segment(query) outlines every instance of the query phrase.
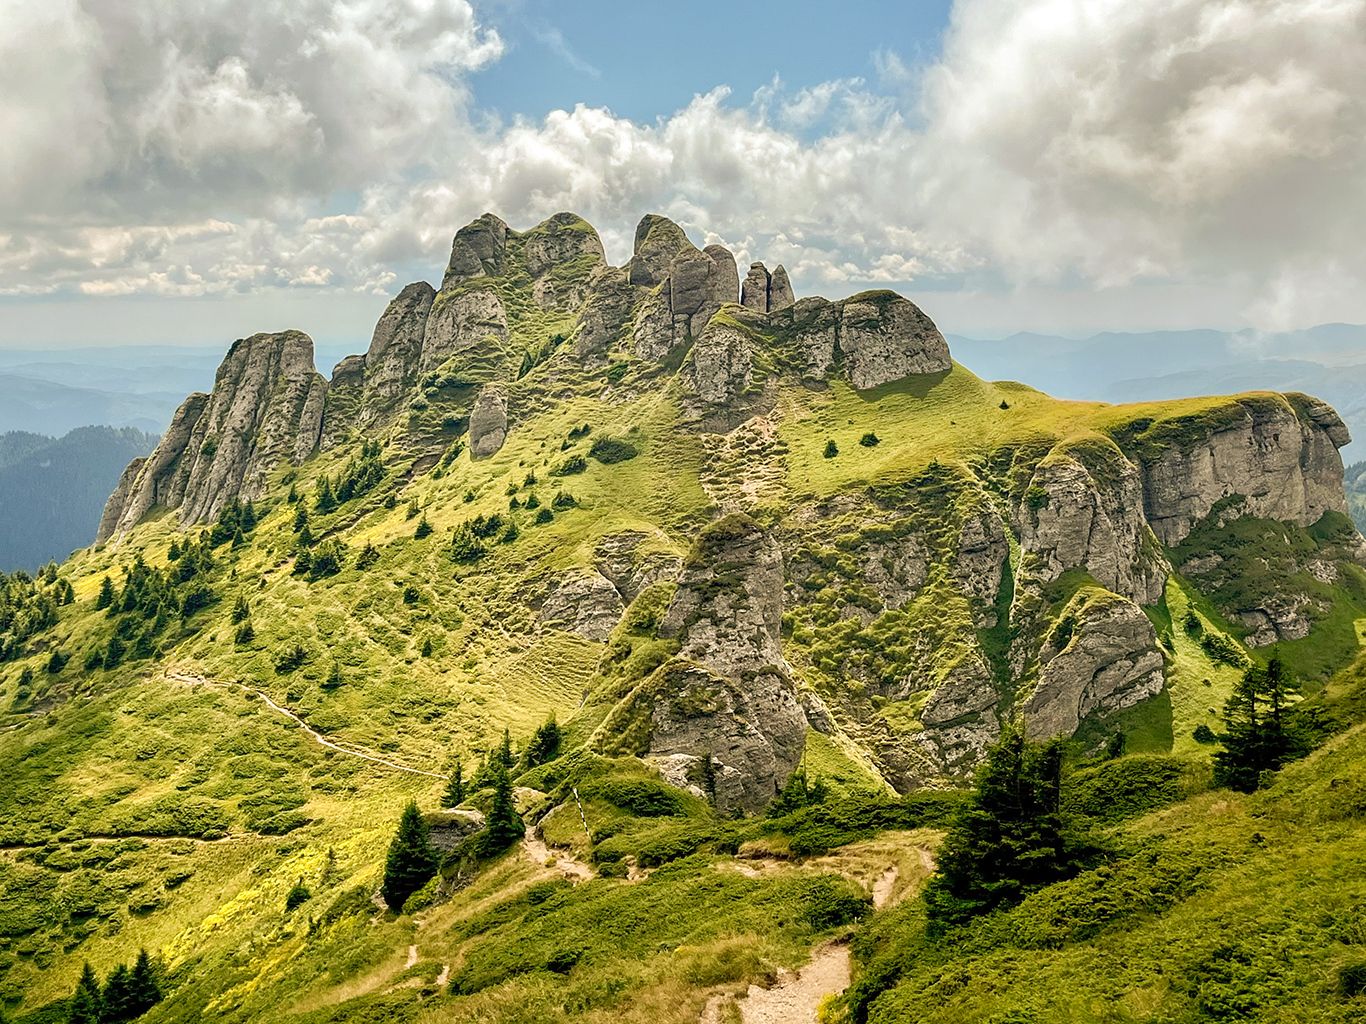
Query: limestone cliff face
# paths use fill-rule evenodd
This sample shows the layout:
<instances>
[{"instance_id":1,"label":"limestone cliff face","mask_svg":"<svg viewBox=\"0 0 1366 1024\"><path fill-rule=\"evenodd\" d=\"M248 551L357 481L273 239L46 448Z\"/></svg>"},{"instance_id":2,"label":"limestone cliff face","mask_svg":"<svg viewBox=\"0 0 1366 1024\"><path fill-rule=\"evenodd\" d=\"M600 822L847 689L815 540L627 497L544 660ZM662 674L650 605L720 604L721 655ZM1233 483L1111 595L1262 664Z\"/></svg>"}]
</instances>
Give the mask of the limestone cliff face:
<instances>
[{"instance_id":1,"label":"limestone cliff face","mask_svg":"<svg viewBox=\"0 0 1366 1024\"><path fill-rule=\"evenodd\" d=\"M1158 694L1164 688L1163 655L1158 648L1152 623L1134 603L1104 591L1089 589L1077 593L1046 640L1040 656L1041 668L1037 684L1023 706L1027 736L1038 739L1072 735L1086 718L1092 714L1122 710Z\"/></svg>"},{"instance_id":2,"label":"limestone cliff face","mask_svg":"<svg viewBox=\"0 0 1366 1024\"><path fill-rule=\"evenodd\" d=\"M328 383L314 368L312 339L298 331L276 334L259 334L235 343L218 370L212 395L192 395L176 413L172 424L127 491L122 509L106 509L106 517L113 525L109 535L130 529L155 505L179 510L182 525L213 518L231 500L257 498L265 493L267 474L284 461L301 462L319 446Z\"/></svg>"},{"instance_id":3,"label":"limestone cliff face","mask_svg":"<svg viewBox=\"0 0 1366 1024\"><path fill-rule=\"evenodd\" d=\"M1221 416L1209 423L1191 423L1162 450L1141 463L1145 515L1156 535L1170 547L1181 542L1195 523L1208 514L1218 500L1236 493L1247 497L1251 513L1261 518L1289 520L1307 527L1328 511L1347 511L1342 486L1343 466L1337 449L1351 441L1347 429L1335 412L1325 404L1301 395L1232 399Z\"/></svg>"},{"instance_id":4,"label":"limestone cliff face","mask_svg":"<svg viewBox=\"0 0 1366 1024\"><path fill-rule=\"evenodd\" d=\"M718 791L718 803L732 802L751 809L765 805L800 761L807 724L781 651L783 556L777 541L748 517L734 514L704 530L683 570L658 632L678 642L678 655L656 670L621 702L604 725L599 743L607 743L628 719L642 722L638 753L665 760L679 755L712 757L731 786Z\"/></svg>"},{"instance_id":5,"label":"limestone cliff face","mask_svg":"<svg viewBox=\"0 0 1366 1024\"><path fill-rule=\"evenodd\" d=\"M115 490L106 501L96 538L96 543L102 543L115 534L121 516L128 505L136 480L150 457L140 457L134 459L124 470Z\"/></svg>"},{"instance_id":6,"label":"limestone cliff face","mask_svg":"<svg viewBox=\"0 0 1366 1024\"><path fill-rule=\"evenodd\" d=\"M669 219L653 215L643 218L635 235L635 252L626 270L629 283L643 291L632 331L634 352L637 358L657 362L677 346L701 334L720 307L738 301L738 275L732 253L716 244L699 251L687 238L683 231Z\"/></svg>"},{"instance_id":7,"label":"limestone cliff face","mask_svg":"<svg viewBox=\"0 0 1366 1024\"><path fill-rule=\"evenodd\" d=\"M357 420L362 426L373 421L389 406L407 392L415 383L421 356L427 321L436 292L427 282L416 282L405 287L389 305L375 327L370 346L365 356L365 392Z\"/></svg>"}]
</instances>

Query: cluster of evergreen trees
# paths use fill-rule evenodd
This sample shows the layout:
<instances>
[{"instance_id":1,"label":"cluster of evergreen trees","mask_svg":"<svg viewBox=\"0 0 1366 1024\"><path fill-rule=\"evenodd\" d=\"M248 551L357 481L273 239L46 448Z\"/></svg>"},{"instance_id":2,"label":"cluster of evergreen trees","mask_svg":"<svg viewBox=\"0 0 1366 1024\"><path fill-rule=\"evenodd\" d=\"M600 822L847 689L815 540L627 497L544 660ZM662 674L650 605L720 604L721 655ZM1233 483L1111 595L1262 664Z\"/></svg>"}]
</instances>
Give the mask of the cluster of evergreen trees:
<instances>
[{"instance_id":1,"label":"cluster of evergreen trees","mask_svg":"<svg viewBox=\"0 0 1366 1024\"><path fill-rule=\"evenodd\" d=\"M168 553L170 564L164 569L149 566L139 553L127 571L122 588L116 588L108 574L103 578L96 602L96 610L107 610L107 615L116 620L115 630L104 649L89 652L85 660L85 669L114 668L130 657L140 659L157 656L161 648L161 637L173 621L187 619L218 599L207 579L216 567L209 531L203 531L197 539L173 540Z\"/></svg>"},{"instance_id":2,"label":"cluster of evergreen trees","mask_svg":"<svg viewBox=\"0 0 1366 1024\"><path fill-rule=\"evenodd\" d=\"M70 1024L122 1024L140 1017L162 1000L164 994L145 949L140 951L132 969L121 964L111 972L102 987L91 964L86 963L75 993L68 1003L66 1021Z\"/></svg>"},{"instance_id":3,"label":"cluster of evergreen trees","mask_svg":"<svg viewBox=\"0 0 1366 1024\"><path fill-rule=\"evenodd\" d=\"M69 581L58 576L56 565L49 563L36 579L20 568L11 575L0 573L0 662L9 661L22 655L29 637L56 624L58 619L58 608L74 602L74 591Z\"/></svg>"},{"instance_id":4,"label":"cluster of evergreen trees","mask_svg":"<svg viewBox=\"0 0 1366 1024\"><path fill-rule=\"evenodd\" d=\"M314 508L319 514L328 514L346 502L367 493L385 480L386 472L381 456L382 449L379 441L368 441L363 444L360 454L346 465L335 480L325 475L320 478L316 486Z\"/></svg>"},{"instance_id":5,"label":"cluster of evergreen trees","mask_svg":"<svg viewBox=\"0 0 1366 1024\"><path fill-rule=\"evenodd\" d=\"M525 835L525 825L516 810L513 798L513 770L519 766L532 767L553 759L560 752L562 733L553 715L534 734L520 758L514 753L509 732L505 730L500 745L483 758L469 782L464 779L462 763L457 760L441 799L442 807L454 807L464 802L471 793L492 788L493 793L484 828L466 840L451 856L455 859L492 857L505 851ZM430 828L413 800L405 807L387 853L381 895L392 910L399 911L411 895L427 884L440 866L439 857L430 844Z\"/></svg>"},{"instance_id":6,"label":"cluster of evergreen trees","mask_svg":"<svg viewBox=\"0 0 1366 1024\"><path fill-rule=\"evenodd\" d=\"M346 567L348 547L335 537L318 542L313 537L311 520L306 505L298 502L292 528L296 535L295 542L293 575L305 577L312 582L335 575ZM368 542L355 559L355 568L362 571L368 569L379 560L379 551L372 543Z\"/></svg>"}]
</instances>

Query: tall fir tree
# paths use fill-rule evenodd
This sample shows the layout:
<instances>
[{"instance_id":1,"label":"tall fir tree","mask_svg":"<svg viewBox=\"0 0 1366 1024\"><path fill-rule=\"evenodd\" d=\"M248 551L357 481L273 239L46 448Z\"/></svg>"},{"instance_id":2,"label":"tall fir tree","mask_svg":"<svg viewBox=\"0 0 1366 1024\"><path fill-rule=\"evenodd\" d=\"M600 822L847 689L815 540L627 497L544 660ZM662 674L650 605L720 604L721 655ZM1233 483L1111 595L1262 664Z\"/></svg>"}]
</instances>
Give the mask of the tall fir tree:
<instances>
[{"instance_id":1,"label":"tall fir tree","mask_svg":"<svg viewBox=\"0 0 1366 1024\"><path fill-rule=\"evenodd\" d=\"M524 752L528 764L531 768L546 763L558 756L562 740L562 733L553 711L548 720L539 727L528 742Z\"/></svg>"},{"instance_id":2,"label":"tall fir tree","mask_svg":"<svg viewBox=\"0 0 1366 1024\"><path fill-rule=\"evenodd\" d=\"M437 860L430 846L429 829L415 802L411 800L404 809L395 835L387 853L383 884L381 890L384 900L391 910L399 912L408 898L428 881L437 868Z\"/></svg>"},{"instance_id":3,"label":"tall fir tree","mask_svg":"<svg viewBox=\"0 0 1366 1024\"><path fill-rule=\"evenodd\" d=\"M1297 689L1297 682L1277 654L1273 654L1265 668L1253 664L1245 672L1225 706L1226 734L1221 738L1225 748L1214 754L1214 782L1248 794L1259 788L1262 771L1277 771L1291 760L1306 753L1308 747L1290 726L1287 705L1290 697Z\"/></svg>"},{"instance_id":4,"label":"tall fir tree","mask_svg":"<svg viewBox=\"0 0 1366 1024\"><path fill-rule=\"evenodd\" d=\"M72 998L68 1004L67 1024L100 1024L103 1013L102 991L98 978L89 962L86 962Z\"/></svg>"},{"instance_id":5,"label":"tall fir tree","mask_svg":"<svg viewBox=\"0 0 1366 1024\"><path fill-rule=\"evenodd\" d=\"M140 950L131 973L132 1008L134 1018L141 1016L162 1000L163 994L161 987L147 951L144 947Z\"/></svg>"},{"instance_id":6,"label":"tall fir tree","mask_svg":"<svg viewBox=\"0 0 1366 1024\"><path fill-rule=\"evenodd\" d=\"M466 787L462 775L462 763L457 760L442 798L442 807L455 807L464 802L466 795Z\"/></svg>"},{"instance_id":7,"label":"tall fir tree","mask_svg":"<svg viewBox=\"0 0 1366 1024\"><path fill-rule=\"evenodd\" d=\"M1065 825L1061 812L1063 745L1058 739L1042 745L1028 743L1020 729L1008 726L999 741L988 749L985 763L977 771L975 790L956 818L938 852L938 871L925 886L924 897L933 931L1018 902L1031 893L1079 871L1079 844Z\"/></svg>"},{"instance_id":8,"label":"tall fir tree","mask_svg":"<svg viewBox=\"0 0 1366 1024\"><path fill-rule=\"evenodd\" d=\"M112 581L108 575L105 575L102 580L100 589L96 603L96 610L102 610L110 607L113 603L116 596Z\"/></svg>"},{"instance_id":9,"label":"tall fir tree","mask_svg":"<svg viewBox=\"0 0 1366 1024\"><path fill-rule=\"evenodd\" d=\"M509 770L516 764L516 759L513 753L509 730L505 728L504 734L499 747L496 753L496 759L503 765L505 769Z\"/></svg>"},{"instance_id":10,"label":"tall fir tree","mask_svg":"<svg viewBox=\"0 0 1366 1024\"><path fill-rule=\"evenodd\" d=\"M494 758L494 796L489 814L486 820L486 830L484 840L484 853L489 856L504 851L524 836L526 827L515 809L512 796L512 783L507 768L500 759Z\"/></svg>"},{"instance_id":11,"label":"tall fir tree","mask_svg":"<svg viewBox=\"0 0 1366 1024\"><path fill-rule=\"evenodd\" d=\"M103 1018L106 1024L118 1024L135 1019L137 1015L134 1011L135 1001L131 970L125 964L119 964L110 974L106 982L103 993Z\"/></svg>"}]
</instances>

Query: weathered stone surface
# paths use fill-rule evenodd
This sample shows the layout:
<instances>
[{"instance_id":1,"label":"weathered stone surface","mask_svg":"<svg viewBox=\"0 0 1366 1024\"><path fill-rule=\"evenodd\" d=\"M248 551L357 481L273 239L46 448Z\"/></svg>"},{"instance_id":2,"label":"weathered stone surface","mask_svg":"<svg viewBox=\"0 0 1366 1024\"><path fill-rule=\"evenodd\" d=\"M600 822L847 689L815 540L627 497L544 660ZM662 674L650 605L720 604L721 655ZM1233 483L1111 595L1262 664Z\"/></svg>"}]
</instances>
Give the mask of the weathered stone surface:
<instances>
[{"instance_id":1,"label":"weathered stone surface","mask_svg":"<svg viewBox=\"0 0 1366 1024\"><path fill-rule=\"evenodd\" d=\"M415 383L421 361L422 347L428 317L436 292L426 281L407 285L388 306L376 325L365 359L365 395L357 420L362 426L375 420Z\"/></svg>"},{"instance_id":2,"label":"weathered stone surface","mask_svg":"<svg viewBox=\"0 0 1366 1024\"><path fill-rule=\"evenodd\" d=\"M505 345L509 336L506 312L496 292L485 286L472 286L455 292L443 291L436 296L426 323L419 369L423 372L435 368L451 356L474 346L491 335Z\"/></svg>"},{"instance_id":3,"label":"weathered stone surface","mask_svg":"<svg viewBox=\"0 0 1366 1024\"><path fill-rule=\"evenodd\" d=\"M1243 641L1249 647L1264 647L1284 641L1303 639L1309 635L1312 627L1312 619L1306 613L1314 607L1307 595L1298 593L1277 593L1265 595L1256 608L1239 613L1238 617L1250 631Z\"/></svg>"},{"instance_id":4,"label":"weathered stone surface","mask_svg":"<svg viewBox=\"0 0 1366 1024\"><path fill-rule=\"evenodd\" d=\"M600 237L594 228L576 214L562 212L556 214L525 234L525 258L527 270L533 279L541 277L557 266L585 256L595 264L605 262L605 253Z\"/></svg>"},{"instance_id":5,"label":"weathered stone surface","mask_svg":"<svg viewBox=\"0 0 1366 1024\"><path fill-rule=\"evenodd\" d=\"M1094 589L1082 591L1070 604L1061 621L1073 623L1069 633L1051 636L1041 652L1039 681L1024 707L1027 735L1032 739L1072 735L1086 718L1093 713L1109 713L1130 707L1159 693L1164 687L1163 660L1151 622L1134 603L1113 594L1097 593Z\"/></svg>"},{"instance_id":6,"label":"weathered stone surface","mask_svg":"<svg viewBox=\"0 0 1366 1024\"><path fill-rule=\"evenodd\" d=\"M844 356L846 371L854 387L863 390L913 374L929 374L949 371L952 363L947 344L933 322L908 300L890 291L862 293L842 302L838 343Z\"/></svg>"},{"instance_id":7,"label":"weathered stone surface","mask_svg":"<svg viewBox=\"0 0 1366 1024\"><path fill-rule=\"evenodd\" d=\"M672 311L676 317L690 318L704 307L707 303L709 278L715 270L711 256L690 247L679 251L672 261L669 273Z\"/></svg>"},{"instance_id":8,"label":"weathered stone surface","mask_svg":"<svg viewBox=\"0 0 1366 1024\"><path fill-rule=\"evenodd\" d=\"M767 306L767 312L771 313L781 311L790 307L795 304L795 296L787 273L783 265L778 265L772 273L769 284Z\"/></svg>"},{"instance_id":9,"label":"weathered stone surface","mask_svg":"<svg viewBox=\"0 0 1366 1024\"><path fill-rule=\"evenodd\" d=\"M724 404L747 389L752 381L752 365L751 344L747 335L735 327L715 322L708 324L695 344L690 357L693 390L707 403Z\"/></svg>"},{"instance_id":10,"label":"weathered stone surface","mask_svg":"<svg viewBox=\"0 0 1366 1024\"><path fill-rule=\"evenodd\" d=\"M469 420L469 444L472 458L479 459L488 457L500 450L506 439L508 429L507 396L501 386L485 385L478 394Z\"/></svg>"},{"instance_id":11,"label":"weathered stone surface","mask_svg":"<svg viewBox=\"0 0 1366 1024\"><path fill-rule=\"evenodd\" d=\"M820 733L828 735L834 732L835 728L833 718L823 700L813 690L802 690L799 695L799 703L810 727Z\"/></svg>"},{"instance_id":12,"label":"weathered stone surface","mask_svg":"<svg viewBox=\"0 0 1366 1024\"><path fill-rule=\"evenodd\" d=\"M718 311L722 305L739 302L739 283L738 270L733 254L723 246L716 244L705 247L704 251L713 262L708 274L707 295L707 305Z\"/></svg>"},{"instance_id":13,"label":"weathered stone surface","mask_svg":"<svg viewBox=\"0 0 1366 1024\"><path fill-rule=\"evenodd\" d=\"M885 608L898 611L919 593L928 576L928 554L920 536L910 535L899 539L869 545L863 569L863 580L878 592Z\"/></svg>"},{"instance_id":14,"label":"weathered stone surface","mask_svg":"<svg viewBox=\"0 0 1366 1024\"><path fill-rule=\"evenodd\" d=\"M841 307L818 297L808 297L798 301L785 312L784 322L793 325L798 341L805 353L807 362L805 377L815 380L824 380L834 367L836 353L838 349L838 335Z\"/></svg>"},{"instance_id":15,"label":"weathered stone surface","mask_svg":"<svg viewBox=\"0 0 1366 1024\"><path fill-rule=\"evenodd\" d=\"M575 356L586 366L606 365L608 352L623 335L623 325L630 323L632 307L636 300L637 290L628 283L626 270L603 266L592 275L589 287L589 296L579 316L579 328L574 347Z\"/></svg>"},{"instance_id":16,"label":"weathered stone surface","mask_svg":"<svg viewBox=\"0 0 1366 1024\"><path fill-rule=\"evenodd\" d=\"M193 395L181 406L163 438L140 471L114 531L130 530L154 504L179 509L183 526L212 518L231 500L257 498L264 494L266 473L285 460L302 461L318 447L328 383L314 370L312 340L301 332L289 331L277 334L260 334L235 342L219 368L211 396Z\"/></svg>"},{"instance_id":17,"label":"weathered stone surface","mask_svg":"<svg viewBox=\"0 0 1366 1024\"><path fill-rule=\"evenodd\" d=\"M357 425L364 400L365 370L366 358L357 354L346 357L334 367L332 377L326 394L319 446L321 450L329 450L343 442Z\"/></svg>"},{"instance_id":18,"label":"weathered stone surface","mask_svg":"<svg viewBox=\"0 0 1366 1024\"><path fill-rule=\"evenodd\" d=\"M632 333L634 352L637 358L650 362L656 362L663 358L675 345L674 325L668 280L648 294L639 307Z\"/></svg>"},{"instance_id":19,"label":"weathered stone surface","mask_svg":"<svg viewBox=\"0 0 1366 1024\"><path fill-rule=\"evenodd\" d=\"M452 253L442 281L442 292L447 291L463 282L491 274L502 274L506 246L507 224L494 215L487 213L459 230L452 243Z\"/></svg>"},{"instance_id":20,"label":"weathered stone surface","mask_svg":"<svg viewBox=\"0 0 1366 1024\"><path fill-rule=\"evenodd\" d=\"M597 544L594 553L594 565L598 572L610 581L627 604L634 600L645 588L659 581L677 579L683 562L676 554L655 545L664 539L662 534L652 534L641 531L626 531L605 536Z\"/></svg>"},{"instance_id":21,"label":"weathered stone surface","mask_svg":"<svg viewBox=\"0 0 1366 1024\"><path fill-rule=\"evenodd\" d=\"M138 477L150 457L137 457L125 468L115 489L106 502L97 532L96 543L102 543L114 535L120 520L128 504Z\"/></svg>"},{"instance_id":22,"label":"weathered stone surface","mask_svg":"<svg viewBox=\"0 0 1366 1024\"><path fill-rule=\"evenodd\" d=\"M1341 481L1343 468L1334 437L1346 438L1345 428L1339 430L1322 411L1319 415L1329 426L1315 419L1300 420L1288 403L1278 398L1239 400L1242 414L1224 429L1207 428L1172 444L1158 459L1140 464L1146 517L1156 535L1168 546L1177 546L1221 498L1237 493L1246 497L1249 513L1260 518L1290 520L1302 526L1312 525L1328 510L1347 512Z\"/></svg>"},{"instance_id":23,"label":"weathered stone surface","mask_svg":"<svg viewBox=\"0 0 1366 1024\"><path fill-rule=\"evenodd\" d=\"M650 754L708 753L740 772L744 782L743 807L762 807L800 761L807 723L782 656L780 637L783 583L783 555L776 540L745 515L731 515L706 528L687 562L658 633L679 640L679 657L655 673Z\"/></svg>"},{"instance_id":24,"label":"weathered stone surface","mask_svg":"<svg viewBox=\"0 0 1366 1024\"><path fill-rule=\"evenodd\" d=\"M443 852L454 851L466 837L474 834L484 827L486 817L476 809L459 809L451 808L424 816L430 832L430 846Z\"/></svg>"},{"instance_id":25,"label":"weathered stone surface","mask_svg":"<svg viewBox=\"0 0 1366 1024\"><path fill-rule=\"evenodd\" d=\"M593 271L606 265L604 249L596 230L579 216L571 213L558 213L525 234L524 259L527 270L533 280L533 296L542 309L557 305L576 306L587 296ZM551 272L560 269L559 275Z\"/></svg>"},{"instance_id":26,"label":"weathered stone surface","mask_svg":"<svg viewBox=\"0 0 1366 1024\"><path fill-rule=\"evenodd\" d=\"M640 221L635 235L634 254L628 266L629 283L639 286L652 287L659 285L668 277L675 257L682 251L694 248L681 228L669 219L658 215L647 215Z\"/></svg>"},{"instance_id":27,"label":"weathered stone surface","mask_svg":"<svg viewBox=\"0 0 1366 1024\"><path fill-rule=\"evenodd\" d=\"M759 313L768 313L769 307L770 274L762 262L753 262L750 267L742 286L740 304Z\"/></svg>"},{"instance_id":28,"label":"weathered stone surface","mask_svg":"<svg viewBox=\"0 0 1366 1024\"><path fill-rule=\"evenodd\" d=\"M959 547L954 569L959 588L964 594L981 602L977 617L977 628L993 628L996 624L996 614L992 607L1000 590L1004 567L1009 557L1009 547L1004 522L994 508L986 508L977 515L965 520L960 533Z\"/></svg>"},{"instance_id":29,"label":"weathered stone surface","mask_svg":"<svg viewBox=\"0 0 1366 1024\"><path fill-rule=\"evenodd\" d=\"M625 609L622 597L612 583L597 572L590 572L566 581L546 598L541 610L541 618L548 625L562 627L589 640L601 642L608 639Z\"/></svg>"},{"instance_id":30,"label":"weathered stone surface","mask_svg":"<svg viewBox=\"0 0 1366 1024\"><path fill-rule=\"evenodd\" d=\"M1023 551L1031 555L1031 573L1044 583L1054 581L1066 570L1082 566L1105 588L1144 605L1160 602L1171 567L1148 537L1148 526L1142 512L1143 494L1138 469L1112 445L1098 439L1094 446L1109 449L1102 487L1084 465L1059 447L1039 464L1023 497L1014 509L1015 528Z\"/></svg>"}]
</instances>

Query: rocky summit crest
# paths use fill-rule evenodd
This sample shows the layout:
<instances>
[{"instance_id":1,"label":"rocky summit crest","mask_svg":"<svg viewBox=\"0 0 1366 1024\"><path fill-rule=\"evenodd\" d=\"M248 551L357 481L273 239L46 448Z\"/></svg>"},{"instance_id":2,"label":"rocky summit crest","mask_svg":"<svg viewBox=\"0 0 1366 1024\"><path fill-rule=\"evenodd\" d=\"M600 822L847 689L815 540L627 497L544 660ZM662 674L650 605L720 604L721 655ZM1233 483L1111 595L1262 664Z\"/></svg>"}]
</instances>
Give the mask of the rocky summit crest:
<instances>
[{"instance_id":1,"label":"rocky summit crest","mask_svg":"<svg viewBox=\"0 0 1366 1024\"><path fill-rule=\"evenodd\" d=\"M364 445L379 441L387 487L402 503L347 497L325 526L342 544L400 542L406 502L439 529L457 578L494 578L505 622L432 634L469 652L507 643L530 650L564 636L586 646L568 685L584 695L570 730L590 752L648 758L673 782L696 789L699 761L714 761L717 804L760 808L811 748L854 778L903 790L965 775L1008 720L1023 719L1031 736L1074 735L1093 745L1111 731L1151 727L1187 733L1210 701L1183 689L1255 647L1317 639L1319 675L1356 649L1333 639L1342 608L1366 608L1363 543L1346 518L1339 449L1349 438L1334 410L1308 396L1268 394L1120 407L1055 400L1016 382L985 383L954 363L941 332L913 302L886 290L835 301L795 295L785 268L753 263L742 276L724 246L696 247L676 223L655 214L641 220L627 265L611 267L595 229L567 212L521 233L489 213L457 232L439 290L419 281L402 289L379 319L368 352L342 360L327 381L313 367L311 340L298 332L251 336L232 345L210 395L190 395L152 456L131 463L105 511L98 541L114 553L167 511L183 532L251 499L273 509L290 488L310 495Z\"/></svg>"}]
</instances>

